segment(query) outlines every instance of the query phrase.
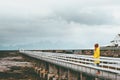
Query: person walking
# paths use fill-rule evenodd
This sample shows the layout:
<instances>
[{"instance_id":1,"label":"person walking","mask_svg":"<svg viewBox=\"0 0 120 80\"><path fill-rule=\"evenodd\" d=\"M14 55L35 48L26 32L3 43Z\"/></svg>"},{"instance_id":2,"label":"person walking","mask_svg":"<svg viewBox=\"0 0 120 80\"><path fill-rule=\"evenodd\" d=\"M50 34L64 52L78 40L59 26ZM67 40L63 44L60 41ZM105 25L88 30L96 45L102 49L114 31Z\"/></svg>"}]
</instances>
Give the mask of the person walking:
<instances>
[{"instance_id":1,"label":"person walking","mask_svg":"<svg viewBox=\"0 0 120 80\"><path fill-rule=\"evenodd\" d=\"M99 61L100 57L100 51L99 44L97 42L94 46L94 60L95 66L96 64L99 68L100 59ZM96 74L100 74L100 70L98 70Z\"/></svg>"}]
</instances>

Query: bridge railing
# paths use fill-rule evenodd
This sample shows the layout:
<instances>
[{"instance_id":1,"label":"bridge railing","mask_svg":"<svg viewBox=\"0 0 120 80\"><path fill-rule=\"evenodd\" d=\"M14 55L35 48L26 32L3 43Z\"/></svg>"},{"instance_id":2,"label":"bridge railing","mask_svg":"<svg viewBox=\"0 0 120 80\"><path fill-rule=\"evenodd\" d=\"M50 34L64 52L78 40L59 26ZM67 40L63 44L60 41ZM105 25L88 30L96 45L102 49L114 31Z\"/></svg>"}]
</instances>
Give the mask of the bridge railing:
<instances>
[{"instance_id":1,"label":"bridge railing","mask_svg":"<svg viewBox=\"0 0 120 80\"><path fill-rule=\"evenodd\" d=\"M120 74L120 58L105 57L101 57L100 60L100 65L99 67L94 65L94 60L96 60L92 57L94 56L82 55L72 54L56 53L42 52L24 51L20 51L23 53L29 56L36 58L52 63L62 66L74 69L80 71L78 70L82 70L78 67L83 66L89 68L90 68L103 71L109 72L117 74Z\"/></svg>"}]
</instances>

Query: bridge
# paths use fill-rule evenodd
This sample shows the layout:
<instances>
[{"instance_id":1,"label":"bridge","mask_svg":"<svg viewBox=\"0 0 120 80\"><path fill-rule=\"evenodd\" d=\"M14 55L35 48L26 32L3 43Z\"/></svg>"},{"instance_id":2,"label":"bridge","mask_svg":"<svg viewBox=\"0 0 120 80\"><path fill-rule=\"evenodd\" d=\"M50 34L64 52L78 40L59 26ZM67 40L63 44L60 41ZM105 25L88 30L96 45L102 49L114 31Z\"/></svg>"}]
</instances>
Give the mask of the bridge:
<instances>
[{"instance_id":1,"label":"bridge","mask_svg":"<svg viewBox=\"0 0 120 80\"><path fill-rule=\"evenodd\" d=\"M20 53L22 53L24 55L38 60L38 63L41 64L45 64L45 66L42 66L37 64L36 66L35 64L35 69L38 74L40 74L40 76L45 77L45 74L47 74L47 79L45 80L50 80L50 77L53 77L54 80L120 80L120 58L106 57L101 57L100 60L100 65L99 67L94 65L94 60L96 60L92 57L94 56L84 55L72 54L56 53L47 52L33 51L27 51L21 50ZM97 70L100 70L100 74L96 74ZM41 70L41 68L44 68L42 70ZM44 69L46 70L42 71L43 70Z\"/></svg>"}]
</instances>

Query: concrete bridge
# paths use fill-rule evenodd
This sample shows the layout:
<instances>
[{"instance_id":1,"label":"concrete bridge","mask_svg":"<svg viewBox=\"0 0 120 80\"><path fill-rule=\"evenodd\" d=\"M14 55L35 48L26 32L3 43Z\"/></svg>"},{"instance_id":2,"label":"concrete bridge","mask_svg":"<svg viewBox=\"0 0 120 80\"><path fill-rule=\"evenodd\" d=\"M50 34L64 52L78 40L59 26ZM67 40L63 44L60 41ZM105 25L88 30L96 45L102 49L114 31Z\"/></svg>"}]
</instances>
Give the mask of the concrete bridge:
<instances>
[{"instance_id":1,"label":"concrete bridge","mask_svg":"<svg viewBox=\"0 0 120 80\"><path fill-rule=\"evenodd\" d=\"M105 57L101 57L100 60L100 66L98 67L94 65L94 60L92 56L84 55L71 54L57 53L46 52L32 51L27 51L21 50L20 53L22 53L24 55L30 57L33 61L33 59L38 60L35 63L35 64L34 68L37 74L41 76L40 77L45 79L46 80L120 80L120 58ZM97 70L100 70L100 74L96 74Z\"/></svg>"}]
</instances>

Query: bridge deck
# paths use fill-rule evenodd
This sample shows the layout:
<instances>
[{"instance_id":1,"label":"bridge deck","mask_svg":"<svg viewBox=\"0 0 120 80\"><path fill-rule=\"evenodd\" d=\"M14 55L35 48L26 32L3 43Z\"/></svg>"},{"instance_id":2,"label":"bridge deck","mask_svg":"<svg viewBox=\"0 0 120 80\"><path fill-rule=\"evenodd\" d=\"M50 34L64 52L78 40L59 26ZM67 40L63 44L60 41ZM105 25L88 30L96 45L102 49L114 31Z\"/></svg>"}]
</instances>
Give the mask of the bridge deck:
<instances>
[{"instance_id":1,"label":"bridge deck","mask_svg":"<svg viewBox=\"0 0 120 80\"><path fill-rule=\"evenodd\" d=\"M103 57L100 58L100 67L95 66L94 64L94 60L92 56L82 55L71 54L57 53L42 52L24 51L19 51L24 54L38 59L43 60L47 62L48 62L61 66L75 70L75 71L84 72L87 74L93 75L97 77L110 78L108 79L116 80L120 80L120 58ZM101 73L98 75L96 74L97 70L100 70Z\"/></svg>"}]
</instances>

